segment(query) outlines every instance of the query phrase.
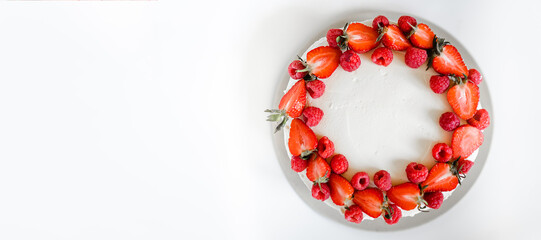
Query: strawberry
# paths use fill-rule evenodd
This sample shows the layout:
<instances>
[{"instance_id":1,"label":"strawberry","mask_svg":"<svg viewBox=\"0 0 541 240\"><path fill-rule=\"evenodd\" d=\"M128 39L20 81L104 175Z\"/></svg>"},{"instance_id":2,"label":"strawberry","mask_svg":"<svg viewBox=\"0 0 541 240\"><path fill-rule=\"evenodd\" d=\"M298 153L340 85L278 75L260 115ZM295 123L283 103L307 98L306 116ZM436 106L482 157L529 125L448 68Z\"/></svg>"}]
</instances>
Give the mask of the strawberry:
<instances>
[{"instance_id":1,"label":"strawberry","mask_svg":"<svg viewBox=\"0 0 541 240\"><path fill-rule=\"evenodd\" d=\"M430 28L426 24L422 23L421 23L414 27L413 29L408 37L411 42L412 45L423 49L431 49L433 46L433 42L435 35Z\"/></svg>"},{"instance_id":2,"label":"strawberry","mask_svg":"<svg viewBox=\"0 0 541 240\"><path fill-rule=\"evenodd\" d=\"M318 141L316 136L314 133L302 120L296 118L292 120L289 134L288 145L290 153L294 156L301 156L301 158L304 158L311 154L311 152L315 150L317 146Z\"/></svg>"},{"instance_id":3,"label":"strawberry","mask_svg":"<svg viewBox=\"0 0 541 240\"><path fill-rule=\"evenodd\" d=\"M483 133L478 129L470 125L466 124L461 126L454 131L452 136L451 147L453 151L453 158L455 159L459 157L465 159L468 157L477 149L482 145L484 138Z\"/></svg>"},{"instance_id":4,"label":"strawberry","mask_svg":"<svg viewBox=\"0 0 541 240\"><path fill-rule=\"evenodd\" d=\"M453 171L456 172L456 168L453 167L453 165L456 161L455 160L452 164L448 163L437 163L433 166L429 172L427 179L423 182L420 185L424 192L449 191L455 189L459 182L459 178L457 177L458 173L454 174Z\"/></svg>"},{"instance_id":5,"label":"strawberry","mask_svg":"<svg viewBox=\"0 0 541 240\"><path fill-rule=\"evenodd\" d=\"M469 72L460 54L457 49L453 46L448 44L443 38L434 38L433 48L430 52L429 57L429 62L428 66L434 67L432 68L437 72L443 75L447 75L454 74L461 77L464 76L468 76Z\"/></svg>"},{"instance_id":6,"label":"strawberry","mask_svg":"<svg viewBox=\"0 0 541 240\"><path fill-rule=\"evenodd\" d=\"M384 199L382 191L376 188L366 188L365 190L357 191L355 192L353 200L354 203L361 207L362 211L368 215L373 218L378 218L382 214L383 208Z\"/></svg>"},{"instance_id":7,"label":"strawberry","mask_svg":"<svg viewBox=\"0 0 541 240\"><path fill-rule=\"evenodd\" d=\"M418 185L410 182L405 183L401 184L391 187L386 193L389 200L397 205L404 210L410 210L424 206L423 200L420 189L419 189Z\"/></svg>"},{"instance_id":8,"label":"strawberry","mask_svg":"<svg viewBox=\"0 0 541 240\"><path fill-rule=\"evenodd\" d=\"M327 78L335 71L338 66L340 62L340 57L341 53L342 53L340 49L327 46L323 46L315 48L307 53L307 64L310 70L310 74L322 79Z\"/></svg>"},{"instance_id":9,"label":"strawberry","mask_svg":"<svg viewBox=\"0 0 541 240\"><path fill-rule=\"evenodd\" d=\"M380 36L377 38L381 38L382 40L383 45L393 50L398 51L402 51L407 49L412 46L406 37L401 31L397 25L388 25L388 26L381 28L380 29Z\"/></svg>"},{"instance_id":10,"label":"strawberry","mask_svg":"<svg viewBox=\"0 0 541 240\"><path fill-rule=\"evenodd\" d=\"M308 160L308 165L306 173L307 178L311 181L315 183L323 183L327 182L329 177L331 173L331 169L328 163L322 158L318 155L316 154L312 154L312 155L309 161Z\"/></svg>"},{"instance_id":11,"label":"strawberry","mask_svg":"<svg viewBox=\"0 0 541 240\"><path fill-rule=\"evenodd\" d=\"M449 89L447 93L447 99L454 112L462 119L467 120L471 118L475 115L479 101L480 94L479 87L470 81L463 82L461 78L455 77L455 79L459 79L457 84Z\"/></svg>"},{"instance_id":12,"label":"strawberry","mask_svg":"<svg viewBox=\"0 0 541 240\"><path fill-rule=\"evenodd\" d=\"M353 50L358 53L364 53L369 51L375 48L379 44L378 37L378 32L374 29L361 23L352 23L347 26L346 33L347 43L349 47Z\"/></svg>"},{"instance_id":13,"label":"strawberry","mask_svg":"<svg viewBox=\"0 0 541 240\"><path fill-rule=\"evenodd\" d=\"M279 122L278 126L276 127L275 132L279 131L286 124L288 117L295 118L299 117L301 115L306 104L306 95L305 80L298 80L288 91L281 99L279 104L278 109L268 109L264 111L270 113L266 121Z\"/></svg>"},{"instance_id":14,"label":"strawberry","mask_svg":"<svg viewBox=\"0 0 541 240\"><path fill-rule=\"evenodd\" d=\"M343 206L346 200L351 199L352 196L354 192L354 190L350 182L340 175L332 173L329 179L328 184L330 188L331 198L334 203L339 206Z\"/></svg>"}]
</instances>

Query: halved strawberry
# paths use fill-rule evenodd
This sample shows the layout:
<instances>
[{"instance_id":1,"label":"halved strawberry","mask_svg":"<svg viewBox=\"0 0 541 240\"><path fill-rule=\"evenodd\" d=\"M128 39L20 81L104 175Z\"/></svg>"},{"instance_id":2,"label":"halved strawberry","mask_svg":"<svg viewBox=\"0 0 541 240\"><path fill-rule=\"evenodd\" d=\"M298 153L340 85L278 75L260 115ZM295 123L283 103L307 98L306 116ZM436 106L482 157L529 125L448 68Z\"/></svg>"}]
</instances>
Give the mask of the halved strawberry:
<instances>
[{"instance_id":1,"label":"halved strawberry","mask_svg":"<svg viewBox=\"0 0 541 240\"><path fill-rule=\"evenodd\" d=\"M466 124L459 127L453 132L451 145L453 152L453 159L459 158L465 159L469 157L473 152L481 146L484 140L484 136L482 132L478 129L470 125Z\"/></svg>"},{"instance_id":2,"label":"halved strawberry","mask_svg":"<svg viewBox=\"0 0 541 240\"><path fill-rule=\"evenodd\" d=\"M441 38L435 38L434 42L436 45L433 50L429 60L429 66L432 66L435 71L443 75L447 75L454 74L461 77L465 76L467 77L469 73L468 69L465 64L459 52L454 46L450 45Z\"/></svg>"},{"instance_id":3,"label":"halved strawberry","mask_svg":"<svg viewBox=\"0 0 541 240\"><path fill-rule=\"evenodd\" d=\"M389 200L397 205L404 210L411 210L426 205L421 195L421 192L418 185L410 182L405 183L401 184L391 187L386 193Z\"/></svg>"},{"instance_id":4,"label":"halved strawberry","mask_svg":"<svg viewBox=\"0 0 541 240\"><path fill-rule=\"evenodd\" d=\"M268 109L264 111L270 113L266 121L279 122L278 126L276 127L275 132L279 131L286 124L288 117L295 118L299 117L302 113L306 104L306 92L305 81L301 79L295 83L281 99L279 104L278 109Z\"/></svg>"},{"instance_id":5,"label":"halved strawberry","mask_svg":"<svg viewBox=\"0 0 541 240\"><path fill-rule=\"evenodd\" d=\"M365 190L357 191L354 194L353 202L361 207L362 211L368 215L373 218L377 218L382 214L383 210L383 205L384 199L382 191L376 188L366 188Z\"/></svg>"},{"instance_id":6,"label":"halved strawberry","mask_svg":"<svg viewBox=\"0 0 541 240\"><path fill-rule=\"evenodd\" d=\"M343 206L346 200L351 199L352 196L354 192L354 190L350 182L340 175L332 173L329 178L328 185L330 188L330 192L331 198L334 203L339 206Z\"/></svg>"},{"instance_id":7,"label":"halved strawberry","mask_svg":"<svg viewBox=\"0 0 541 240\"><path fill-rule=\"evenodd\" d=\"M455 79L459 79L457 84L448 90L447 99L454 112L461 118L465 120L472 118L476 113L480 95L479 87L470 81L466 81L466 83L462 83L461 78L454 77Z\"/></svg>"},{"instance_id":8,"label":"halved strawberry","mask_svg":"<svg viewBox=\"0 0 541 240\"><path fill-rule=\"evenodd\" d=\"M439 191L443 192L446 191L450 191L456 188L459 183L459 178L453 173L453 169L451 163L436 163L431 169L428 175L426 180L420 184L420 185L424 192L434 192Z\"/></svg>"},{"instance_id":9,"label":"halved strawberry","mask_svg":"<svg viewBox=\"0 0 541 240\"><path fill-rule=\"evenodd\" d=\"M430 28L426 24L422 23L414 27L409 36L409 40L410 40L412 45L417 47L420 48L427 49L431 49L433 46L433 42L435 35Z\"/></svg>"},{"instance_id":10,"label":"halved strawberry","mask_svg":"<svg viewBox=\"0 0 541 240\"><path fill-rule=\"evenodd\" d=\"M294 156L306 157L312 152L316 149L318 141L316 136L312 130L301 120L297 118L292 120L289 135L288 145L290 153Z\"/></svg>"},{"instance_id":11,"label":"halved strawberry","mask_svg":"<svg viewBox=\"0 0 541 240\"><path fill-rule=\"evenodd\" d=\"M379 43L377 40L378 36L378 32L371 27L365 25L361 23L352 23L347 26L346 33L347 43L349 47L353 50L358 53L364 53L369 51L375 48Z\"/></svg>"},{"instance_id":12,"label":"halved strawberry","mask_svg":"<svg viewBox=\"0 0 541 240\"><path fill-rule=\"evenodd\" d=\"M331 173L331 169L329 165L325 160L326 159L321 158L318 154L314 153L309 160L308 163L306 174L307 178L311 181L315 183L323 183L327 182L329 178Z\"/></svg>"},{"instance_id":13,"label":"halved strawberry","mask_svg":"<svg viewBox=\"0 0 541 240\"><path fill-rule=\"evenodd\" d=\"M322 46L316 48L312 50L307 53L307 63L311 74L317 77L322 79L331 76L334 71L335 71L339 64L339 60L342 53L340 49L327 46Z\"/></svg>"},{"instance_id":14,"label":"halved strawberry","mask_svg":"<svg viewBox=\"0 0 541 240\"><path fill-rule=\"evenodd\" d=\"M382 34L382 41L383 45L393 50L398 51L402 51L412 46L406 37L401 31L397 25L388 25L382 29L380 34Z\"/></svg>"}]
</instances>

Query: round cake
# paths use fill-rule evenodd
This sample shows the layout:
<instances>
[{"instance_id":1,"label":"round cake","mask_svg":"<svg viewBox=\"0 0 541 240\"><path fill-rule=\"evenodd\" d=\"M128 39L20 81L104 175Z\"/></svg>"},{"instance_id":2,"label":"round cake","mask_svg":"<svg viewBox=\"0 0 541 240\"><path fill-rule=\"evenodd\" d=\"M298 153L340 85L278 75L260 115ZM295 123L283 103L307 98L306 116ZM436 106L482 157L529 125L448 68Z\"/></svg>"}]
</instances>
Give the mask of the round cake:
<instances>
[{"instance_id":1,"label":"round cake","mask_svg":"<svg viewBox=\"0 0 541 240\"><path fill-rule=\"evenodd\" d=\"M488 112L480 106L478 84L483 80L478 70L468 68L457 49L435 33L426 25L409 16L402 16L395 22L390 21L384 16L378 16L371 20L347 23L342 29L330 29L326 35L314 43L300 56L289 65L288 71L291 78L277 109L271 110L268 120L278 122L276 131L283 130L292 170L298 172L299 176L306 185L308 194L334 208L348 221L356 223L381 217L389 224L396 224L401 217L412 216L430 209L438 209L462 181L474 162L483 140L483 131L490 123Z\"/></svg>"}]
</instances>

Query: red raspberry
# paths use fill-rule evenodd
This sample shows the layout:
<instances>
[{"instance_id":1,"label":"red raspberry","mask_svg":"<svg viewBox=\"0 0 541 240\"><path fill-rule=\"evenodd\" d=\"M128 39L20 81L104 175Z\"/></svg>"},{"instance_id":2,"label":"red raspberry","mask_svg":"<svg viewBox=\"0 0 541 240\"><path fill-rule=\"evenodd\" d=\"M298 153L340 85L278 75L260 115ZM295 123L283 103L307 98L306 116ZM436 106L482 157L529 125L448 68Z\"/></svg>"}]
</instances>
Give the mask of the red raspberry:
<instances>
[{"instance_id":1,"label":"red raspberry","mask_svg":"<svg viewBox=\"0 0 541 240\"><path fill-rule=\"evenodd\" d=\"M361 222L363 219L363 214L361 208L357 205L353 205L348 207L347 208L345 212L344 211L345 218L347 221L355 223L361 223Z\"/></svg>"},{"instance_id":2,"label":"red raspberry","mask_svg":"<svg viewBox=\"0 0 541 240\"><path fill-rule=\"evenodd\" d=\"M373 178L374 182L374 183L380 190L385 191L389 190L392 187L391 178L390 174L386 171L385 170L381 170L376 173L375 174Z\"/></svg>"},{"instance_id":3,"label":"red raspberry","mask_svg":"<svg viewBox=\"0 0 541 240\"><path fill-rule=\"evenodd\" d=\"M365 172L357 172L351 179L351 183L354 189L359 190L363 190L367 188L369 184L369 175Z\"/></svg>"},{"instance_id":4,"label":"red raspberry","mask_svg":"<svg viewBox=\"0 0 541 240\"><path fill-rule=\"evenodd\" d=\"M475 114L472 118L467 120L468 124L469 124L479 129L479 130L483 130L489 126L490 124L490 119L488 111L484 109L478 109Z\"/></svg>"},{"instance_id":5,"label":"red raspberry","mask_svg":"<svg viewBox=\"0 0 541 240\"><path fill-rule=\"evenodd\" d=\"M334 144L328 137L324 136L319 141L317 147L319 156L323 158L328 158L334 154Z\"/></svg>"},{"instance_id":6,"label":"red raspberry","mask_svg":"<svg viewBox=\"0 0 541 240\"><path fill-rule=\"evenodd\" d=\"M337 174L341 174L345 172L348 168L348 162L345 156L341 154L336 154L331 160L330 165L333 172Z\"/></svg>"},{"instance_id":7,"label":"red raspberry","mask_svg":"<svg viewBox=\"0 0 541 240\"><path fill-rule=\"evenodd\" d=\"M397 223L402 216L402 213L400 209L394 204L389 204L388 208L388 212L385 212L384 217L385 222L390 225Z\"/></svg>"},{"instance_id":8,"label":"red raspberry","mask_svg":"<svg viewBox=\"0 0 541 240\"><path fill-rule=\"evenodd\" d=\"M457 164L457 168L460 174L467 174L471 168L474 164L472 161L463 159L459 159Z\"/></svg>"},{"instance_id":9,"label":"red raspberry","mask_svg":"<svg viewBox=\"0 0 541 240\"><path fill-rule=\"evenodd\" d=\"M352 50L346 50L340 57L340 66L346 71L350 72L354 71L360 67L361 61L360 57Z\"/></svg>"},{"instance_id":10,"label":"red raspberry","mask_svg":"<svg viewBox=\"0 0 541 240\"><path fill-rule=\"evenodd\" d=\"M393 54L391 50L385 47L382 47L375 49L371 56L371 61L378 65L387 66L393 61Z\"/></svg>"},{"instance_id":11,"label":"red raspberry","mask_svg":"<svg viewBox=\"0 0 541 240\"><path fill-rule=\"evenodd\" d=\"M405 64L412 68L418 68L422 65L424 64L427 59L428 56L426 51L425 50L413 47L411 47L407 49L405 56Z\"/></svg>"},{"instance_id":12,"label":"red raspberry","mask_svg":"<svg viewBox=\"0 0 541 240\"><path fill-rule=\"evenodd\" d=\"M389 21L385 16L381 15L380 15L375 18L374 19L372 23L372 27L377 30L381 27L384 27L389 25Z\"/></svg>"},{"instance_id":13,"label":"red raspberry","mask_svg":"<svg viewBox=\"0 0 541 240\"><path fill-rule=\"evenodd\" d=\"M443 194L440 192L431 192L427 193L424 193L423 197L426 202L427 202L427 206L433 209L439 209L443 202L444 198Z\"/></svg>"},{"instance_id":14,"label":"red raspberry","mask_svg":"<svg viewBox=\"0 0 541 240\"><path fill-rule=\"evenodd\" d=\"M288 72L291 78L296 79L301 79L307 75L308 71L300 71L306 69L306 67L300 60L296 60L292 62L291 62L289 66L288 67Z\"/></svg>"},{"instance_id":15,"label":"red raspberry","mask_svg":"<svg viewBox=\"0 0 541 240\"><path fill-rule=\"evenodd\" d=\"M343 30L341 29L330 29L327 33L326 37L327 39L328 45L332 47L339 47L337 40L338 37L343 35Z\"/></svg>"},{"instance_id":16,"label":"red raspberry","mask_svg":"<svg viewBox=\"0 0 541 240\"><path fill-rule=\"evenodd\" d=\"M325 183L314 183L312 187L312 195L315 199L323 201L327 200L330 196L330 190L329 186Z\"/></svg>"},{"instance_id":17,"label":"red raspberry","mask_svg":"<svg viewBox=\"0 0 541 240\"><path fill-rule=\"evenodd\" d=\"M452 131L456 129L460 124L460 120L458 116L455 113L451 112L445 112L440 116L439 123L442 128L447 131Z\"/></svg>"},{"instance_id":18,"label":"red raspberry","mask_svg":"<svg viewBox=\"0 0 541 240\"><path fill-rule=\"evenodd\" d=\"M306 83L306 88L308 92L313 99L316 99L323 95L326 85L320 80L313 80L315 81L310 81Z\"/></svg>"},{"instance_id":19,"label":"red raspberry","mask_svg":"<svg viewBox=\"0 0 541 240\"><path fill-rule=\"evenodd\" d=\"M303 115L306 120L306 124L307 126L312 127L318 125L324 114L322 110L316 107L306 107L303 111Z\"/></svg>"},{"instance_id":20,"label":"red raspberry","mask_svg":"<svg viewBox=\"0 0 541 240\"><path fill-rule=\"evenodd\" d=\"M410 16L401 16L398 20L398 25L401 31L406 35L408 35L411 31L413 29L412 26L416 26L417 24L417 23L416 19Z\"/></svg>"},{"instance_id":21,"label":"red raspberry","mask_svg":"<svg viewBox=\"0 0 541 240\"><path fill-rule=\"evenodd\" d=\"M451 148L447 144L443 143L439 143L435 145L432 150L432 154L434 158L437 162L441 162L443 163L447 162L451 159L453 152Z\"/></svg>"},{"instance_id":22,"label":"red raspberry","mask_svg":"<svg viewBox=\"0 0 541 240\"><path fill-rule=\"evenodd\" d=\"M479 71L475 69L471 69L469 70L468 79L470 80L477 85L478 85L482 82L482 78L483 78Z\"/></svg>"},{"instance_id":23,"label":"red raspberry","mask_svg":"<svg viewBox=\"0 0 541 240\"><path fill-rule=\"evenodd\" d=\"M435 93L441 94L447 90L450 84L449 78L446 76L435 75L430 78L430 87L433 91Z\"/></svg>"},{"instance_id":24,"label":"red raspberry","mask_svg":"<svg viewBox=\"0 0 541 240\"><path fill-rule=\"evenodd\" d=\"M411 163L407 165L406 170L405 169L407 176L408 180L413 183L419 183L425 181L428 175L428 169L423 164L419 164L415 162L411 162Z\"/></svg>"},{"instance_id":25,"label":"red raspberry","mask_svg":"<svg viewBox=\"0 0 541 240\"><path fill-rule=\"evenodd\" d=\"M296 172L301 172L303 171L307 168L308 164L308 160L305 160L301 158L298 156L293 156L291 160L291 168Z\"/></svg>"}]
</instances>

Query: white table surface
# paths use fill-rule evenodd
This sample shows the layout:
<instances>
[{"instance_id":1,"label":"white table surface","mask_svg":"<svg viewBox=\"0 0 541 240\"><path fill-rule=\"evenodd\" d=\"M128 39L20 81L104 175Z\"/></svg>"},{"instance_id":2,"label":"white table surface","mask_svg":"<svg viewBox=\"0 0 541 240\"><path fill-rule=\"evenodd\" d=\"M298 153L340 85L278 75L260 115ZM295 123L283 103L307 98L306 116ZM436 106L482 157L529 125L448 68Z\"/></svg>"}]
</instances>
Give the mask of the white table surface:
<instances>
[{"instance_id":1,"label":"white table surface","mask_svg":"<svg viewBox=\"0 0 541 240\"><path fill-rule=\"evenodd\" d=\"M539 19L540 4L534 1L247 1L76 2L0 2L0 239L371 239L434 239L435 234L444 239L535 239L541 211L538 178L541 167L539 129L541 81L539 77L541 25ZM271 106L272 94L288 63L307 45L306 41L341 20L341 15L368 9L399 11L423 17L443 27L459 39L480 64L492 95L494 136L488 162L472 189L453 209L423 226L399 232L367 232L347 227L324 218L304 204L287 182L277 162L263 111Z\"/></svg>"}]
</instances>

